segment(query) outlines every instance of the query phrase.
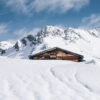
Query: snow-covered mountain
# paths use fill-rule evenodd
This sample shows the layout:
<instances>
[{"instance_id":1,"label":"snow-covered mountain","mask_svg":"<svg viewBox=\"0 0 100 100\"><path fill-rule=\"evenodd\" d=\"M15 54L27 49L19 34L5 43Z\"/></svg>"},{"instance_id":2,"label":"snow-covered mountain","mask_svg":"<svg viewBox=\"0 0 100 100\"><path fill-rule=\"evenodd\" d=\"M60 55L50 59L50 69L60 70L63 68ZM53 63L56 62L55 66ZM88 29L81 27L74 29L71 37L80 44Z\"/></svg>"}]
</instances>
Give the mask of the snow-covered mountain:
<instances>
[{"instance_id":1,"label":"snow-covered mountain","mask_svg":"<svg viewBox=\"0 0 100 100\"><path fill-rule=\"evenodd\" d=\"M0 42L0 54L4 53L5 51L6 50L14 46L14 42L5 41L1 41L3 42Z\"/></svg>"},{"instance_id":2,"label":"snow-covered mountain","mask_svg":"<svg viewBox=\"0 0 100 100\"><path fill-rule=\"evenodd\" d=\"M64 29L56 26L45 26L45 27L41 29L41 31L34 35L35 34L30 34L17 41L14 45L15 46L10 46L8 50L8 48L4 51L3 51L1 55L15 58L28 58L29 55L33 53L39 52L41 50L47 49L53 47L60 47L64 49L68 50L84 55L85 59L99 59L100 57L100 44L99 46L100 40L100 30L99 28L95 29L88 30L82 29L68 28Z\"/></svg>"}]
</instances>

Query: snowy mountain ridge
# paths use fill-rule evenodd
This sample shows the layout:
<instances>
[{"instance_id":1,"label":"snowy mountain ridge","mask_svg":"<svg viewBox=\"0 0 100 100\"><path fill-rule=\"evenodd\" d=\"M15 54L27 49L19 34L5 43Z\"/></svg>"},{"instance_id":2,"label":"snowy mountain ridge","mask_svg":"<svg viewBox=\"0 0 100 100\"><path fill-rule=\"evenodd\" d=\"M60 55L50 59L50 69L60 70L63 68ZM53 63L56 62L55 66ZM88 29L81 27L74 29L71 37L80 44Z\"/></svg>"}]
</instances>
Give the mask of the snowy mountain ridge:
<instances>
[{"instance_id":1,"label":"snowy mountain ridge","mask_svg":"<svg viewBox=\"0 0 100 100\"><path fill-rule=\"evenodd\" d=\"M87 30L83 29L69 28L65 29L55 26L44 26L46 27L42 28L40 32L39 32L35 35L30 34L17 41L14 45L15 46L10 47L5 50L1 50L1 54L2 56L6 56L14 58L28 58L28 57L30 54L40 52L38 51L43 50L54 47L59 47L68 50L70 50L77 53L81 54L85 56L85 58L94 58L94 57L99 59L100 57L100 52L99 54L100 48L99 44L100 42L100 30L99 28L95 29Z\"/></svg>"}]
</instances>

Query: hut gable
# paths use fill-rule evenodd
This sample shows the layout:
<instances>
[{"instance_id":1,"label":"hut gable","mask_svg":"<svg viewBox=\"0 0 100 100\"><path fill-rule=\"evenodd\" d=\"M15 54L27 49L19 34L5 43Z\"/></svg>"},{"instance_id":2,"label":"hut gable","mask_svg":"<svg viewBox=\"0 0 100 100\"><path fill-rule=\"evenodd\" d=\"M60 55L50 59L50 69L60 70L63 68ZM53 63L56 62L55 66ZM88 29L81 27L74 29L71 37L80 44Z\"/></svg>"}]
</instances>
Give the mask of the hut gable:
<instances>
[{"instance_id":1,"label":"hut gable","mask_svg":"<svg viewBox=\"0 0 100 100\"><path fill-rule=\"evenodd\" d=\"M56 47L54 48L53 48L46 50L43 51L33 55L30 55L29 58L35 60L50 60L48 59L54 60L52 59L59 60L69 60L77 62L83 61L83 56L69 51Z\"/></svg>"}]
</instances>

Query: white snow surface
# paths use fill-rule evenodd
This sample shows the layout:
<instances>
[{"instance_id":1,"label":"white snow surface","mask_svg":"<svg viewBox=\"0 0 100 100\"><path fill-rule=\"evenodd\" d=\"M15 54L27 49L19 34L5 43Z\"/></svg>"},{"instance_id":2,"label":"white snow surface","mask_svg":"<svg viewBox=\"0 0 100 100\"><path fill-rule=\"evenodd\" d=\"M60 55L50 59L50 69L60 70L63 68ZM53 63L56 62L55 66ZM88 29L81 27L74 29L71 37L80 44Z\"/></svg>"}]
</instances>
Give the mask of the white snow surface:
<instances>
[{"instance_id":1,"label":"white snow surface","mask_svg":"<svg viewBox=\"0 0 100 100\"><path fill-rule=\"evenodd\" d=\"M77 62L54 60L51 61L47 60L31 60L13 59L5 57L0 57L0 100L100 100L100 66L93 62L95 61L76 63Z\"/></svg>"},{"instance_id":2,"label":"white snow surface","mask_svg":"<svg viewBox=\"0 0 100 100\"><path fill-rule=\"evenodd\" d=\"M14 43L13 42L3 41L1 42L0 43L0 49L4 49L3 50L13 47Z\"/></svg>"}]
</instances>

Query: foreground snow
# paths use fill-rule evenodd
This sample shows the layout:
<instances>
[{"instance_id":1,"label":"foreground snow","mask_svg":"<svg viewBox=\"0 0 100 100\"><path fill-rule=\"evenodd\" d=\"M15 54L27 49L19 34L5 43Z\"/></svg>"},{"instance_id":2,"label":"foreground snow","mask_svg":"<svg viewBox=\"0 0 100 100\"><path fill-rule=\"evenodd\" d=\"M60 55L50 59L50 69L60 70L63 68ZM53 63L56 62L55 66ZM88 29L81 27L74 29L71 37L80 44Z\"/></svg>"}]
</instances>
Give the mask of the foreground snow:
<instances>
[{"instance_id":1,"label":"foreground snow","mask_svg":"<svg viewBox=\"0 0 100 100\"><path fill-rule=\"evenodd\" d=\"M16 59L12 59L1 57L0 58L0 100L100 100L100 67L96 65L91 61L92 62L77 63L66 61L33 61Z\"/></svg>"}]
</instances>

